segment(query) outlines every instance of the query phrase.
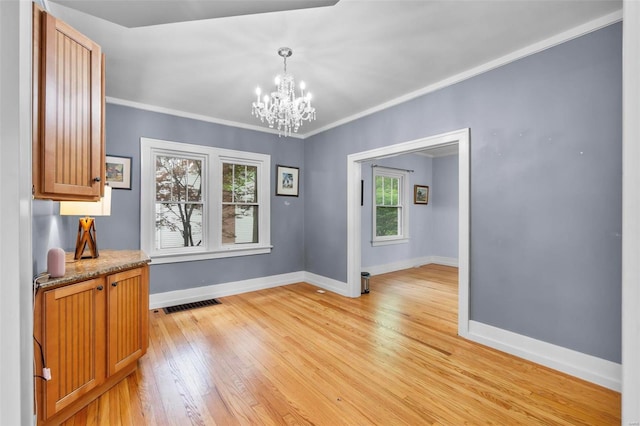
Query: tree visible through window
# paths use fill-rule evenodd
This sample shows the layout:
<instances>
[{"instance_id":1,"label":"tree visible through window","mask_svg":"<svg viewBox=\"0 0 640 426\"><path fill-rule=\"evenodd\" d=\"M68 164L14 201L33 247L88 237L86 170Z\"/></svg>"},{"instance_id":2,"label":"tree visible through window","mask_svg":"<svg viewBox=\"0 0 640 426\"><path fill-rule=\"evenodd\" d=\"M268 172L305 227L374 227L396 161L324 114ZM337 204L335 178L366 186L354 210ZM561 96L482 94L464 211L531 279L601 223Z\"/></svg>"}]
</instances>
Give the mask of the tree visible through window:
<instances>
[{"instance_id":1,"label":"tree visible through window","mask_svg":"<svg viewBox=\"0 0 640 426\"><path fill-rule=\"evenodd\" d=\"M372 243L387 244L405 242L408 237L407 217L408 213L408 209L405 205L406 199L405 188L407 180L407 173L403 171L376 166L373 170L373 234Z\"/></svg>"},{"instance_id":2,"label":"tree visible through window","mask_svg":"<svg viewBox=\"0 0 640 426\"><path fill-rule=\"evenodd\" d=\"M402 207L399 203L399 178L384 176L376 176L375 182L376 194L376 236L396 236L400 234L401 216Z\"/></svg>"},{"instance_id":3,"label":"tree visible through window","mask_svg":"<svg viewBox=\"0 0 640 426\"><path fill-rule=\"evenodd\" d=\"M180 247L198 246L202 244L203 235L202 230L203 216L202 177L203 166L201 160L183 157L157 155L155 163L156 199L156 249L162 249Z\"/></svg>"},{"instance_id":4,"label":"tree visible through window","mask_svg":"<svg viewBox=\"0 0 640 426\"><path fill-rule=\"evenodd\" d=\"M271 253L270 234L270 155L145 138L141 138L141 204L140 208L141 248L157 263L167 263Z\"/></svg>"}]
</instances>

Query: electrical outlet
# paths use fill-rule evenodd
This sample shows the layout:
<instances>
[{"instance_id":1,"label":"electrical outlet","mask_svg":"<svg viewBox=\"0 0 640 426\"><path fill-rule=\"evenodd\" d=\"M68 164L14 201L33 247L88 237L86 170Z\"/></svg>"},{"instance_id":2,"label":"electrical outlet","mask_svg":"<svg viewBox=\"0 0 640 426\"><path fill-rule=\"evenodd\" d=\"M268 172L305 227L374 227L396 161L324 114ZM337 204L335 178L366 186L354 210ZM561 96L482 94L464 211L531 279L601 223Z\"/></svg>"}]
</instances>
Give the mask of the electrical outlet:
<instances>
[{"instance_id":1,"label":"electrical outlet","mask_svg":"<svg viewBox=\"0 0 640 426\"><path fill-rule=\"evenodd\" d=\"M51 380L51 373L50 368L43 368L43 376L47 381Z\"/></svg>"}]
</instances>

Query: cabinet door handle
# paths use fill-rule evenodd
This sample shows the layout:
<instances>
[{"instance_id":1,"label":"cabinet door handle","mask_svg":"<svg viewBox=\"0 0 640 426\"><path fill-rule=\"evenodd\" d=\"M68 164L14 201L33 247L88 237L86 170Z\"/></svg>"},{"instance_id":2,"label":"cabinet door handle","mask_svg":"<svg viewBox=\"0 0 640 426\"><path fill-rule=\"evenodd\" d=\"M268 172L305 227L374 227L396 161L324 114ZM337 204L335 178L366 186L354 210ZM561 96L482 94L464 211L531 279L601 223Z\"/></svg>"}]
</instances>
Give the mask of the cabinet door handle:
<instances>
[{"instance_id":1,"label":"cabinet door handle","mask_svg":"<svg viewBox=\"0 0 640 426\"><path fill-rule=\"evenodd\" d=\"M98 291L102 291L103 290L103 286L101 285L100 284L97 288Z\"/></svg>"},{"instance_id":2,"label":"cabinet door handle","mask_svg":"<svg viewBox=\"0 0 640 426\"><path fill-rule=\"evenodd\" d=\"M118 283L119 282L114 282L111 284L113 287L117 287Z\"/></svg>"},{"instance_id":3,"label":"cabinet door handle","mask_svg":"<svg viewBox=\"0 0 640 426\"><path fill-rule=\"evenodd\" d=\"M100 177L96 177L92 180L95 182L100 182L101 180L101 178Z\"/></svg>"}]
</instances>

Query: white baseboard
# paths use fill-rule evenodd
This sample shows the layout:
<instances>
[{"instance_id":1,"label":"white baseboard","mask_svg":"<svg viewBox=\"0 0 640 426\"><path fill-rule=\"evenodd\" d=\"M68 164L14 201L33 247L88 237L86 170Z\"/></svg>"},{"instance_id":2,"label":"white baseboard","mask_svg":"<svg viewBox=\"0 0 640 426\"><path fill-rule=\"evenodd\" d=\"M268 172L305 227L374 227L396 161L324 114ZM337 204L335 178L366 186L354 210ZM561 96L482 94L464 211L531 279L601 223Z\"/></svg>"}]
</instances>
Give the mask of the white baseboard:
<instances>
[{"instance_id":1,"label":"white baseboard","mask_svg":"<svg viewBox=\"0 0 640 426\"><path fill-rule=\"evenodd\" d=\"M456 258L437 256L432 256L430 257L430 261L429 263L437 264L447 266L457 267L459 266L458 259Z\"/></svg>"},{"instance_id":2,"label":"white baseboard","mask_svg":"<svg viewBox=\"0 0 640 426\"><path fill-rule=\"evenodd\" d=\"M149 305L150 309L154 309L181 304L195 302L213 298L233 295L270 288L306 281L304 271L290 273L239 281L198 287L161 293L151 294L149 298Z\"/></svg>"},{"instance_id":3,"label":"white baseboard","mask_svg":"<svg viewBox=\"0 0 640 426\"><path fill-rule=\"evenodd\" d=\"M619 392L621 391L621 379L622 369L620 364L605 360L515 333L474 321L469 321L469 331L465 338L554 369ZM305 282L344 296L349 297L347 283L304 271L259 278L160 293L150 295L149 302L150 309L155 309L180 304L233 295L301 282ZM368 268L373 275L383 273L378 271L384 270L393 271L433 263L457 266L457 259L430 257L413 259L404 263L398 262L381 266L380 269Z\"/></svg>"},{"instance_id":4,"label":"white baseboard","mask_svg":"<svg viewBox=\"0 0 640 426\"><path fill-rule=\"evenodd\" d=\"M488 325L474 321L469 321L469 334L465 338L548 367L616 391L621 392L622 369L621 364L616 363L572 350Z\"/></svg>"},{"instance_id":5,"label":"white baseboard","mask_svg":"<svg viewBox=\"0 0 640 426\"><path fill-rule=\"evenodd\" d=\"M424 256L426 257L421 257L403 260L386 264L362 267L362 271L367 271L373 276L421 266L428 264L437 264L458 267L458 258L452 258L436 256Z\"/></svg>"},{"instance_id":6,"label":"white baseboard","mask_svg":"<svg viewBox=\"0 0 640 426\"><path fill-rule=\"evenodd\" d=\"M367 271L373 276L382 274L421 266L426 264L431 263L431 259L430 255L425 257L413 258L380 265L362 266L362 271Z\"/></svg>"},{"instance_id":7,"label":"white baseboard","mask_svg":"<svg viewBox=\"0 0 640 426\"><path fill-rule=\"evenodd\" d=\"M304 281L308 283L322 288L329 291L339 294L343 296L349 297L347 283L336 280L323 276L308 272L304 272Z\"/></svg>"}]
</instances>

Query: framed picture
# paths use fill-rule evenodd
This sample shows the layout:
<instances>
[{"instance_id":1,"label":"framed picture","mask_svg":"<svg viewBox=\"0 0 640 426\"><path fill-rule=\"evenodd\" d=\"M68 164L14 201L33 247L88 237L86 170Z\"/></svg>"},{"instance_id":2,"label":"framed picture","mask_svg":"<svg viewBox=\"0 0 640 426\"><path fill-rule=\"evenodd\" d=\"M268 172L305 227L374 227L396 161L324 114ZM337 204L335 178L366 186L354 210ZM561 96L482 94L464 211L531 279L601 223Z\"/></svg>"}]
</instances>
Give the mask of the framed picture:
<instances>
[{"instance_id":1,"label":"framed picture","mask_svg":"<svg viewBox=\"0 0 640 426\"><path fill-rule=\"evenodd\" d=\"M112 188L119 189L131 189L131 157L110 156L106 155L106 164L105 169L106 181Z\"/></svg>"},{"instance_id":2,"label":"framed picture","mask_svg":"<svg viewBox=\"0 0 640 426\"><path fill-rule=\"evenodd\" d=\"M414 185L414 204L428 204L429 192L429 186L421 185Z\"/></svg>"},{"instance_id":3,"label":"framed picture","mask_svg":"<svg viewBox=\"0 0 640 426\"><path fill-rule=\"evenodd\" d=\"M283 196L291 196L298 197L299 193L299 168L281 165L277 165L276 170L276 195Z\"/></svg>"}]
</instances>

